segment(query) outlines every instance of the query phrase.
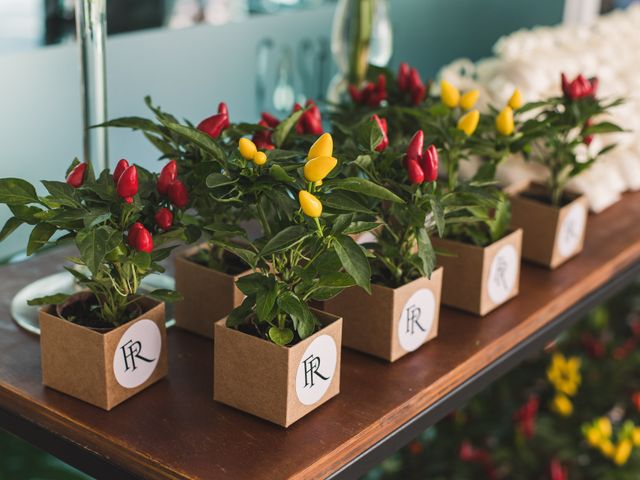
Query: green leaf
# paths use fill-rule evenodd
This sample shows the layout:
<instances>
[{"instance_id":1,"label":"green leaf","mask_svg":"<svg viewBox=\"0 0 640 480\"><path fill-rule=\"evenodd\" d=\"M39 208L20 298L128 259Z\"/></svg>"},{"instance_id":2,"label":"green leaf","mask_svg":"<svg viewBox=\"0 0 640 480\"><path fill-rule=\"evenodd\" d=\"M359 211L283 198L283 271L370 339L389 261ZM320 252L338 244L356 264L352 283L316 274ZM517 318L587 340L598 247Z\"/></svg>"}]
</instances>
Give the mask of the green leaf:
<instances>
[{"instance_id":1,"label":"green leaf","mask_svg":"<svg viewBox=\"0 0 640 480\"><path fill-rule=\"evenodd\" d=\"M382 224L375 222L358 221L351 224L348 228L343 231L344 234L349 235L357 234L374 230Z\"/></svg>"},{"instance_id":2,"label":"green leaf","mask_svg":"<svg viewBox=\"0 0 640 480\"><path fill-rule=\"evenodd\" d=\"M370 293L370 288L371 272L369 263L363 248L354 241L351 237L343 235L335 238L337 239L333 244L336 252L346 272L353 277L357 285L363 288Z\"/></svg>"},{"instance_id":3,"label":"green leaf","mask_svg":"<svg viewBox=\"0 0 640 480\"><path fill-rule=\"evenodd\" d=\"M20 220L24 222L33 225L39 223L42 219L39 217L46 212L40 208L34 206L18 205L10 205L9 208L15 217Z\"/></svg>"},{"instance_id":4,"label":"green leaf","mask_svg":"<svg viewBox=\"0 0 640 480\"><path fill-rule=\"evenodd\" d=\"M259 273L250 273L252 274L245 275L239 278L236 282L236 287L243 293L248 296L256 296L258 292L264 289L268 288L268 278L266 275Z\"/></svg>"},{"instance_id":5,"label":"green leaf","mask_svg":"<svg viewBox=\"0 0 640 480\"><path fill-rule=\"evenodd\" d=\"M35 188L28 182L24 180L15 178L5 178L0 180L0 202L9 205L23 205L31 203L38 203L39 201Z\"/></svg>"},{"instance_id":6,"label":"green leaf","mask_svg":"<svg viewBox=\"0 0 640 480\"><path fill-rule=\"evenodd\" d=\"M46 245L49 240L53 234L57 231L57 227L53 225L46 223L40 223L35 226L30 235L28 242L27 251L27 255L29 256L36 252L45 245Z\"/></svg>"},{"instance_id":7,"label":"green leaf","mask_svg":"<svg viewBox=\"0 0 640 480\"><path fill-rule=\"evenodd\" d=\"M345 214L337 215L334 219L334 223L330 233L333 235L337 235L341 234L351 225L353 220L354 214Z\"/></svg>"},{"instance_id":8,"label":"green leaf","mask_svg":"<svg viewBox=\"0 0 640 480\"><path fill-rule=\"evenodd\" d=\"M619 126L613 123L609 122L600 122L600 123L592 125L584 129L583 136L598 134L602 134L618 132L623 132L624 130Z\"/></svg>"},{"instance_id":9,"label":"green leaf","mask_svg":"<svg viewBox=\"0 0 640 480\"><path fill-rule=\"evenodd\" d=\"M0 242L5 239L19 227L25 222L15 217L10 217L7 221L0 232Z\"/></svg>"},{"instance_id":10,"label":"green leaf","mask_svg":"<svg viewBox=\"0 0 640 480\"><path fill-rule=\"evenodd\" d=\"M208 134L202 132L194 128L181 125L177 123L166 121L164 124L167 128L185 139L194 143L204 150L208 152L216 159L223 162L226 160L226 156L223 150L218 145L215 140L211 138Z\"/></svg>"},{"instance_id":11,"label":"green leaf","mask_svg":"<svg viewBox=\"0 0 640 480\"><path fill-rule=\"evenodd\" d=\"M282 329L272 326L268 331L269 338L276 344L282 346L289 344L294 338L294 334L292 330L286 327Z\"/></svg>"},{"instance_id":12,"label":"green leaf","mask_svg":"<svg viewBox=\"0 0 640 480\"><path fill-rule=\"evenodd\" d=\"M442 205L437 198L433 198L430 202L432 210L433 219L435 223L439 235L441 238L444 234L445 224L445 215L444 210Z\"/></svg>"},{"instance_id":13,"label":"green leaf","mask_svg":"<svg viewBox=\"0 0 640 480\"><path fill-rule=\"evenodd\" d=\"M384 187L377 184L366 179L357 177L353 177L344 179L328 181L326 186L336 190L344 190L359 193L371 197L391 201L397 203L405 203L402 199L392 192Z\"/></svg>"},{"instance_id":14,"label":"green leaf","mask_svg":"<svg viewBox=\"0 0 640 480\"><path fill-rule=\"evenodd\" d=\"M129 117L123 117L110 120L104 123L92 126L90 128L110 127L127 128L157 133L161 133L161 127L151 120L141 117L131 116Z\"/></svg>"},{"instance_id":15,"label":"green leaf","mask_svg":"<svg viewBox=\"0 0 640 480\"><path fill-rule=\"evenodd\" d=\"M173 303L181 301L183 298L181 294L175 291L166 289L157 289L145 294L146 295L162 301L164 302Z\"/></svg>"},{"instance_id":16,"label":"green leaf","mask_svg":"<svg viewBox=\"0 0 640 480\"><path fill-rule=\"evenodd\" d=\"M141 271L146 271L151 265L151 261L152 259L151 254L144 252L135 252L131 260L134 265Z\"/></svg>"},{"instance_id":17,"label":"green leaf","mask_svg":"<svg viewBox=\"0 0 640 480\"><path fill-rule=\"evenodd\" d=\"M52 305L59 305L65 302L69 298L69 294L58 293L56 294L50 295L28 300L27 304L31 306Z\"/></svg>"},{"instance_id":18,"label":"green leaf","mask_svg":"<svg viewBox=\"0 0 640 480\"><path fill-rule=\"evenodd\" d=\"M323 206L337 210L348 212L371 214L375 213L348 195L341 192L333 192L329 195L325 195L322 199Z\"/></svg>"},{"instance_id":19,"label":"green leaf","mask_svg":"<svg viewBox=\"0 0 640 480\"><path fill-rule=\"evenodd\" d=\"M276 302L277 296L277 289L274 281L271 281L269 287L258 290L256 298L256 306L255 311L259 321L267 321L273 318L272 312Z\"/></svg>"},{"instance_id":20,"label":"green leaf","mask_svg":"<svg viewBox=\"0 0 640 480\"><path fill-rule=\"evenodd\" d=\"M333 272L328 274L324 275L319 278L318 286L324 288L335 288L342 289L356 285L354 278L350 275L342 272Z\"/></svg>"},{"instance_id":21,"label":"green leaf","mask_svg":"<svg viewBox=\"0 0 640 480\"><path fill-rule=\"evenodd\" d=\"M232 310L227 318L226 326L230 328L235 328L246 323L248 318L251 313L256 300L255 295L248 295L243 301L241 305Z\"/></svg>"},{"instance_id":22,"label":"green leaf","mask_svg":"<svg viewBox=\"0 0 640 480\"><path fill-rule=\"evenodd\" d=\"M419 228L417 234L417 238L418 256L421 261L423 273L429 278L435 266L435 254L430 241L426 228Z\"/></svg>"},{"instance_id":23,"label":"green leaf","mask_svg":"<svg viewBox=\"0 0 640 480\"><path fill-rule=\"evenodd\" d=\"M206 177L206 184L208 188L217 188L223 186L230 185L236 183L239 179L232 179L220 173L212 173Z\"/></svg>"},{"instance_id":24,"label":"green leaf","mask_svg":"<svg viewBox=\"0 0 640 480\"><path fill-rule=\"evenodd\" d=\"M276 147L280 148L284 143L289 134L292 129L297 123L304 112L304 110L300 110L293 113L288 117L281 122L274 130L272 135L272 139Z\"/></svg>"},{"instance_id":25,"label":"green leaf","mask_svg":"<svg viewBox=\"0 0 640 480\"><path fill-rule=\"evenodd\" d=\"M80 251L81 256L89 269L94 275L98 272L107 254L116 248L122 240L122 234L118 231L104 226L96 228L80 230L76 236L76 244Z\"/></svg>"},{"instance_id":26,"label":"green leaf","mask_svg":"<svg viewBox=\"0 0 640 480\"><path fill-rule=\"evenodd\" d=\"M288 248L308 235L307 232L303 226L299 225L293 225L284 229L279 232L269 240L260 253L260 256L264 257Z\"/></svg>"},{"instance_id":27,"label":"green leaf","mask_svg":"<svg viewBox=\"0 0 640 480\"><path fill-rule=\"evenodd\" d=\"M78 198L76 189L64 182L43 180L42 183L50 194L54 202L61 205L65 205L71 207L78 207L80 204Z\"/></svg>"},{"instance_id":28,"label":"green leaf","mask_svg":"<svg viewBox=\"0 0 640 480\"><path fill-rule=\"evenodd\" d=\"M276 300L279 308L290 316L294 324L294 327L301 339L306 338L314 333L318 324L317 320L311 312L306 304L301 301L296 295L290 292L285 292Z\"/></svg>"},{"instance_id":29,"label":"green leaf","mask_svg":"<svg viewBox=\"0 0 640 480\"><path fill-rule=\"evenodd\" d=\"M288 183L294 183L295 179L286 172L284 168L277 164L270 167L269 173L272 177L278 181Z\"/></svg>"},{"instance_id":30,"label":"green leaf","mask_svg":"<svg viewBox=\"0 0 640 480\"><path fill-rule=\"evenodd\" d=\"M111 212L97 211L91 211L85 215L83 219L85 228L89 229L94 227L100 224L105 222L110 219L112 215Z\"/></svg>"},{"instance_id":31,"label":"green leaf","mask_svg":"<svg viewBox=\"0 0 640 480\"><path fill-rule=\"evenodd\" d=\"M505 196L498 204L495 211L493 220L490 223L490 232L492 241L494 242L502 238L506 233L510 223L511 217L510 201Z\"/></svg>"}]
</instances>

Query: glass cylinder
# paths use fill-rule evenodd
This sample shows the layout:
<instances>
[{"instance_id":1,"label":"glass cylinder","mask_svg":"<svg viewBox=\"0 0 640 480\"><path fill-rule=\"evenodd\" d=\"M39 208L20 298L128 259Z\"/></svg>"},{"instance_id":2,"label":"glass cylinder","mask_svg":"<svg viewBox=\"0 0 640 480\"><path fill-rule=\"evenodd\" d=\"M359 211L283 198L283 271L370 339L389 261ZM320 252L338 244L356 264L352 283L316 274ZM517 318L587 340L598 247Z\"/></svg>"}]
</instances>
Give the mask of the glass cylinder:
<instances>
[{"instance_id":1,"label":"glass cylinder","mask_svg":"<svg viewBox=\"0 0 640 480\"><path fill-rule=\"evenodd\" d=\"M92 163L94 169L98 172L108 167L108 148L107 129L103 128L89 129L90 126L107 122L106 60L105 44L106 34L106 0L76 0L76 27L80 54L81 78L83 145L84 160Z\"/></svg>"}]
</instances>

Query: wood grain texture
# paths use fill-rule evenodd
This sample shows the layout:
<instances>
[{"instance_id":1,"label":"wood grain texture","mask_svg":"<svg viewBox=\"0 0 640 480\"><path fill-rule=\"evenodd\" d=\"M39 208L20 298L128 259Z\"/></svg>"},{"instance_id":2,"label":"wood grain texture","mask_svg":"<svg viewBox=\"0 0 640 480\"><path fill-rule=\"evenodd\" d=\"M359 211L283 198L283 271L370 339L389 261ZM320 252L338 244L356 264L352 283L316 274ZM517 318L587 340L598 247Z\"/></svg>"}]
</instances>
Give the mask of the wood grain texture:
<instances>
[{"instance_id":1,"label":"wood grain texture","mask_svg":"<svg viewBox=\"0 0 640 480\"><path fill-rule=\"evenodd\" d=\"M169 333L170 376L107 413L42 386L38 339L20 330L9 318L10 298L29 281L58 270L61 253L55 252L34 261L0 268L0 406L100 454L146 478L261 479L294 478L298 479L323 478L407 421L485 367L628 266L640 260L640 193L625 195L622 201L597 216L590 216L584 252L554 272L527 264L523 269L519 296L483 318L444 308L440 321L440 337L392 364L353 351L343 350L341 393L287 430L217 403L212 399L212 342L173 328Z\"/></svg>"}]
</instances>

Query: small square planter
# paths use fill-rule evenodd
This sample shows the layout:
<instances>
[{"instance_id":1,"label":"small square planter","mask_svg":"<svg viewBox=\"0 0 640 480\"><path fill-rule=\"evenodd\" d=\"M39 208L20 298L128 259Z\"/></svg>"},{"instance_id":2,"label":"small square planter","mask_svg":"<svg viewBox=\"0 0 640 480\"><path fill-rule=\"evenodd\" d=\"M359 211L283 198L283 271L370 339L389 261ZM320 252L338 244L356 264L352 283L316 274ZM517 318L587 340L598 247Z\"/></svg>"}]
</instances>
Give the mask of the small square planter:
<instances>
[{"instance_id":1,"label":"small square planter","mask_svg":"<svg viewBox=\"0 0 640 480\"><path fill-rule=\"evenodd\" d=\"M167 375L168 369L165 317L165 304L141 297L140 301L144 313L125 324L110 330L94 329L73 323L58 316L54 307L45 307L40 310L39 318L41 330L41 359L44 385L94 405L108 411Z\"/></svg>"},{"instance_id":2,"label":"small square planter","mask_svg":"<svg viewBox=\"0 0 640 480\"><path fill-rule=\"evenodd\" d=\"M437 336L439 320L443 268L437 268L429 278L423 277L395 289L384 286L373 284L371 296L360 288L350 287L332 299L324 302L323 310L343 317L343 344L348 347L392 362L413 351Z\"/></svg>"},{"instance_id":3,"label":"small square planter","mask_svg":"<svg viewBox=\"0 0 640 480\"><path fill-rule=\"evenodd\" d=\"M176 257L175 264L175 272L176 290L183 296L183 300L174 305L175 312L176 326L207 338L213 338L213 323L228 315L230 311L241 304L245 296L235 285L237 279L251 272L251 269L233 276L204 266L189 259L205 246L197 246L183 252Z\"/></svg>"},{"instance_id":4,"label":"small square planter","mask_svg":"<svg viewBox=\"0 0 640 480\"><path fill-rule=\"evenodd\" d=\"M438 262L444 269L442 300L443 304L483 316L518 294L519 287L522 241L522 228L510 233L501 239L485 247L481 247L456 241L437 238L432 240L434 246L448 255L438 255Z\"/></svg>"},{"instance_id":5,"label":"small square planter","mask_svg":"<svg viewBox=\"0 0 640 480\"><path fill-rule=\"evenodd\" d=\"M280 346L263 339L226 327L226 318L215 323L214 352L214 400L218 401L282 426L287 427L339 393L341 355L342 319L324 312L313 310L324 326L322 330L291 347Z\"/></svg>"},{"instance_id":6,"label":"small square planter","mask_svg":"<svg viewBox=\"0 0 640 480\"><path fill-rule=\"evenodd\" d=\"M511 198L511 228L523 228L523 240L522 255L525 259L553 269L580 253L583 249L588 212L588 202L584 195L569 192L565 194L566 202L559 208L537 199L545 194L545 188L538 184L532 184L527 188Z\"/></svg>"}]
</instances>

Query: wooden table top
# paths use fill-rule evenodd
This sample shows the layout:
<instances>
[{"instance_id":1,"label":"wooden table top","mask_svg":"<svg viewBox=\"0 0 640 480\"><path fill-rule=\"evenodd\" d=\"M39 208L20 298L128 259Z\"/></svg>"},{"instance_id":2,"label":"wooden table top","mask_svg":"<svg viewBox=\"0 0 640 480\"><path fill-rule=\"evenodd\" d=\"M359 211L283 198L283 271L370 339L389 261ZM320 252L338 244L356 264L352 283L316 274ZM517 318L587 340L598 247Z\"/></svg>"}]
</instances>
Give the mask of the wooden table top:
<instances>
[{"instance_id":1,"label":"wooden table top","mask_svg":"<svg viewBox=\"0 0 640 480\"><path fill-rule=\"evenodd\" d=\"M483 319L449 309L443 309L439 338L393 364L347 350L343 352L341 393L287 430L212 401L212 342L176 329L169 330L170 374L167 378L107 413L41 385L39 339L19 329L10 319L10 301L14 294L30 281L57 271L61 254L57 252L0 269L0 406L99 454L145 478L262 479L296 478L300 479L321 478L333 472L467 380L618 273L640 259L640 193L625 195L622 201L601 214L590 216L584 253L553 272L530 265L523 266L520 295Z\"/></svg>"}]
</instances>

